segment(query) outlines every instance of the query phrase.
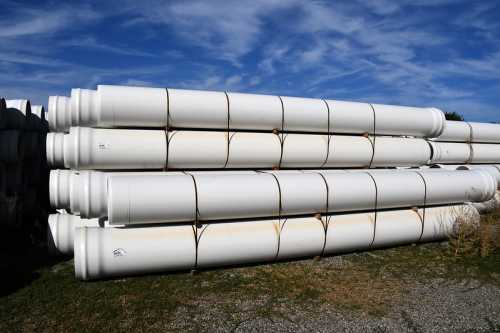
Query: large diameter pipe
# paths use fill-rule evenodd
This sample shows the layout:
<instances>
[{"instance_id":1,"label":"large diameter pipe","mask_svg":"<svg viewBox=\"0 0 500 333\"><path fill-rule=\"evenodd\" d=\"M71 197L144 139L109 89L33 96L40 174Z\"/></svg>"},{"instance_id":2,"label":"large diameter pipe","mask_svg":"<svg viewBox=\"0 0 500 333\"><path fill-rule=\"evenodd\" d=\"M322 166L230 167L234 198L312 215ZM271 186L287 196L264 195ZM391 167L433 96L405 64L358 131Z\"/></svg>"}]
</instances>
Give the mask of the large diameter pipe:
<instances>
[{"instance_id":1,"label":"large diameter pipe","mask_svg":"<svg viewBox=\"0 0 500 333\"><path fill-rule=\"evenodd\" d=\"M196 254L196 244L193 226L184 226L149 228L76 228L74 238L75 276L79 279L86 280L106 277L150 273L188 269L195 266Z\"/></svg>"},{"instance_id":2,"label":"large diameter pipe","mask_svg":"<svg viewBox=\"0 0 500 333\"><path fill-rule=\"evenodd\" d=\"M471 142L476 143L500 143L500 124L485 123L473 122L468 122L471 127Z\"/></svg>"},{"instance_id":3,"label":"large diameter pipe","mask_svg":"<svg viewBox=\"0 0 500 333\"><path fill-rule=\"evenodd\" d=\"M446 121L445 129L441 135L434 140L439 141L483 143L500 143L500 124L457 121Z\"/></svg>"},{"instance_id":4,"label":"large diameter pipe","mask_svg":"<svg viewBox=\"0 0 500 333\"><path fill-rule=\"evenodd\" d=\"M399 166L418 166L428 164L431 158L432 152L430 147L426 140L422 139L412 138L386 137L376 137L371 140L374 140L374 153L371 167L379 167L390 166L394 167Z\"/></svg>"},{"instance_id":5,"label":"large diameter pipe","mask_svg":"<svg viewBox=\"0 0 500 333\"><path fill-rule=\"evenodd\" d=\"M284 172L235 174L207 173L187 175L179 174L166 177L162 174L109 176L104 180L91 181L92 172L83 178L83 182L94 186L79 185L82 190L91 187L92 191L69 191L70 201L69 206L86 218L108 216L110 224L125 224L152 223L263 217L379 209L468 202L482 202L490 199L495 194L496 180L488 173L482 170L464 171L419 172L415 171L374 172L370 174L366 172ZM57 185L69 182L57 180L57 174L53 172L54 178L50 180L51 189L59 190ZM62 199L64 208L68 206L67 199ZM51 198L57 198L58 194L50 194Z\"/></svg>"},{"instance_id":6,"label":"large diameter pipe","mask_svg":"<svg viewBox=\"0 0 500 333\"><path fill-rule=\"evenodd\" d=\"M85 280L117 276L233 265L273 261L301 257L309 257L382 247L427 241L439 240L447 237L458 221L470 222L464 216L455 214L464 206L450 206L428 209L425 216L413 210L381 211L368 213L328 216L329 224L314 217L305 217L282 220L272 219L205 224L199 228L192 226L180 225L128 228L76 228L74 237L75 273L77 278Z\"/></svg>"},{"instance_id":7,"label":"large diameter pipe","mask_svg":"<svg viewBox=\"0 0 500 333\"><path fill-rule=\"evenodd\" d=\"M248 168L297 168L348 167L417 166L426 164L431 156L431 149L425 140L409 138L376 137L375 148L369 138L361 136L327 136L311 134L287 134L281 140L279 135L270 133L194 131L177 131L169 132L154 130L97 129L72 127L69 134L57 133L48 133L46 141L46 152L49 166L78 169L183 169Z\"/></svg>"},{"instance_id":8,"label":"large diameter pipe","mask_svg":"<svg viewBox=\"0 0 500 333\"><path fill-rule=\"evenodd\" d=\"M436 164L447 164L466 163L471 160L472 155L471 149L469 144L450 142L429 142L432 148L433 152L431 163Z\"/></svg>"},{"instance_id":9,"label":"large diameter pipe","mask_svg":"<svg viewBox=\"0 0 500 333\"><path fill-rule=\"evenodd\" d=\"M99 227L100 225L98 219L90 219L88 220L82 219L78 216L67 214L50 214L48 218L47 238L48 242L48 250L51 255L72 255L74 247L74 232L76 228L85 227Z\"/></svg>"},{"instance_id":10,"label":"large diameter pipe","mask_svg":"<svg viewBox=\"0 0 500 333\"><path fill-rule=\"evenodd\" d=\"M187 128L251 130L278 130L304 132L360 134L364 133L390 135L412 135L422 137L436 137L442 132L444 125L444 115L440 110L429 108L418 108L337 101L305 98L189 90L115 86L99 85L96 90L72 89L71 98L54 96L49 97L50 126L52 130L64 131L73 126L106 127L126 127Z\"/></svg>"},{"instance_id":11,"label":"large diameter pipe","mask_svg":"<svg viewBox=\"0 0 500 333\"><path fill-rule=\"evenodd\" d=\"M375 114L375 134L380 135L402 135L431 138L439 136L443 131L445 127L445 118L444 114L441 110L434 108L419 108L403 106L372 104Z\"/></svg>"},{"instance_id":12,"label":"large diameter pipe","mask_svg":"<svg viewBox=\"0 0 500 333\"><path fill-rule=\"evenodd\" d=\"M459 142L471 142L472 136L471 127L469 123L464 121L446 121L444 130L439 137L435 138L436 141Z\"/></svg>"},{"instance_id":13,"label":"large diameter pipe","mask_svg":"<svg viewBox=\"0 0 500 333\"><path fill-rule=\"evenodd\" d=\"M500 160L500 144L474 144L474 143L470 145L471 147L471 153L472 157L471 158L470 163L475 164L484 164L489 163L487 164L498 163Z\"/></svg>"},{"instance_id":14,"label":"large diameter pipe","mask_svg":"<svg viewBox=\"0 0 500 333\"><path fill-rule=\"evenodd\" d=\"M426 185L426 202L430 205L436 205L453 203L474 202L482 202L491 199L495 194L497 186L496 179L489 173L483 170L477 170L465 171L457 170L455 171L442 171L438 172L424 171L419 172L423 179Z\"/></svg>"}]
</instances>

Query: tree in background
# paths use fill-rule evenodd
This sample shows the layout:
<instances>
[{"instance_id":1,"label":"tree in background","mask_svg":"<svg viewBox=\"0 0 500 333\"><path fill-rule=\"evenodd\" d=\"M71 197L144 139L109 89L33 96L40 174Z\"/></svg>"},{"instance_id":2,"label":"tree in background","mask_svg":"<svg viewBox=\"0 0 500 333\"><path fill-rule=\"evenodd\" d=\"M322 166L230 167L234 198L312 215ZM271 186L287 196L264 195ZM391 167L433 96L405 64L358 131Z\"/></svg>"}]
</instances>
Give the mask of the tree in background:
<instances>
[{"instance_id":1,"label":"tree in background","mask_svg":"<svg viewBox=\"0 0 500 333\"><path fill-rule=\"evenodd\" d=\"M464 121L464 117L458 113L456 112L445 112L445 116L446 120L463 121Z\"/></svg>"}]
</instances>

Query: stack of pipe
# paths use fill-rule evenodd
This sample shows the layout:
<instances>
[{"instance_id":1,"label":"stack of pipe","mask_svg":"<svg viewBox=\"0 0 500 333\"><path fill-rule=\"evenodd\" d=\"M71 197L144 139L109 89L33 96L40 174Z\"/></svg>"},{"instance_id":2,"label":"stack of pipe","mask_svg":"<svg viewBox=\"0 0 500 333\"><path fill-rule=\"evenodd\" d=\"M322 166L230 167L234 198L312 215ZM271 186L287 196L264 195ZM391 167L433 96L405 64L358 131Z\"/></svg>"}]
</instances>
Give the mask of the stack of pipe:
<instances>
[{"instance_id":1,"label":"stack of pipe","mask_svg":"<svg viewBox=\"0 0 500 333\"><path fill-rule=\"evenodd\" d=\"M446 121L445 129L440 136L431 141L434 153L431 163L444 164L489 164L500 163L500 124L480 123L476 122L454 121Z\"/></svg>"},{"instance_id":2,"label":"stack of pipe","mask_svg":"<svg viewBox=\"0 0 500 333\"><path fill-rule=\"evenodd\" d=\"M0 222L2 226L2 247L17 247L31 245L41 245L40 241L45 238L47 211L49 207L48 192L48 183L49 171L46 161L45 144L48 125L45 119L45 112L43 106L36 105L32 106L28 100L5 100L1 97L0 102Z\"/></svg>"},{"instance_id":3,"label":"stack of pipe","mask_svg":"<svg viewBox=\"0 0 500 333\"><path fill-rule=\"evenodd\" d=\"M433 149L426 139L438 137L446 129L443 112L433 108L418 108L290 97L171 89L101 86L96 90L73 89L70 97L53 96L49 98L49 126L54 132L47 136L47 159L52 166L72 170L52 170L50 177L50 200L52 207L69 213L49 217L49 242L53 251L75 256L75 272L77 277L84 280L104 277L272 261L303 257L311 257L448 238L459 218L476 224L478 217L477 209L464 203L488 201L494 196L498 184L490 172L482 170L373 169L377 167L420 167L432 162Z\"/></svg>"}]
</instances>

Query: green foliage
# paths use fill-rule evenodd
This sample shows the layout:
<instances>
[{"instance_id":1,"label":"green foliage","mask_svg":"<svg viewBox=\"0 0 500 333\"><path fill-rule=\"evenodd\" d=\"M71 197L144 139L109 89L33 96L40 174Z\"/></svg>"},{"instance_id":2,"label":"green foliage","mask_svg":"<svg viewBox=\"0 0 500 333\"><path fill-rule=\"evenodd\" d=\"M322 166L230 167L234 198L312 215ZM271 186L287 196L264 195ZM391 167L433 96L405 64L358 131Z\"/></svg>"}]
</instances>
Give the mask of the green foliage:
<instances>
[{"instance_id":1,"label":"green foliage","mask_svg":"<svg viewBox=\"0 0 500 333\"><path fill-rule=\"evenodd\" d=\"M462 121L464 121L464 117L458 113L456 112L445 112L445 116L447 120Z\"/></svg>"}]
</instances>

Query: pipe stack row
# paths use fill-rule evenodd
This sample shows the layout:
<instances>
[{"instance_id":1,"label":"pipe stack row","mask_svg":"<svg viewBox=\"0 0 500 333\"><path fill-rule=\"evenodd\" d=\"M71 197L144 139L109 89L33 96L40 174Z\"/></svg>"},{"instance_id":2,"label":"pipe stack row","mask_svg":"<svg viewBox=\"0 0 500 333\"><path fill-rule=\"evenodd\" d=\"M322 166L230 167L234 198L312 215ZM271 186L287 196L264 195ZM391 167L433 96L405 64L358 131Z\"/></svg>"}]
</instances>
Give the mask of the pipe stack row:
<instances>
[{"instance_id":1,"label":"pipe stack row","mask_svg":"<svg viewBox=\"0 0 500 333\"><path fill-rule=\"evenodd\" d=\"M39 105L31 105L29 100L6 100L0 97L0 224L2 224L2 246L9 248L14 248L43 245L39 242L45 239L47 212L49 208L48 187L49 170L46 161L45 145L48 128L44 107Z\"/></svg>"},{"instance_id":2,"label":"pipe stack row","mask_svg":"<svg viewBox=\"0 0 500 333\"><path fill-rule=\"evenodd\" d=\"M75 256L75 276L82 280L165 271L187 270L316 256L443 239L451 234L458 221L477 223L478 211L466 203L492 200L497 188L496 178L485 170L455 170L418 168L433 162L434 149L429 140L441 136L447 125L443 112L434 108L420 108L292 97L189 90L111 86L99 85L97 90L73 89L70 97L54 96L49 98L49 125L53 133L48 133L46 145L47 160L56 170L51 171L49 188L51 207L68 213L49 216L49 241L53 251Z\"/></svg>"},{"instance_id":3,"label":"pipe stack row","mask_svg":"<svg viewBox=\"0 0 500 333\"><path fill-rule=\"evenodd\" d=\"M500 162L500 124L494 124L473 122L457 121L446 121L445 129L440 136L431 141L434 154L433 163L451 164L492 164Z\"/></svg>"}]
</instances>

